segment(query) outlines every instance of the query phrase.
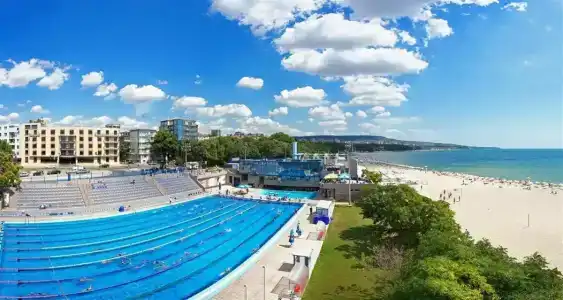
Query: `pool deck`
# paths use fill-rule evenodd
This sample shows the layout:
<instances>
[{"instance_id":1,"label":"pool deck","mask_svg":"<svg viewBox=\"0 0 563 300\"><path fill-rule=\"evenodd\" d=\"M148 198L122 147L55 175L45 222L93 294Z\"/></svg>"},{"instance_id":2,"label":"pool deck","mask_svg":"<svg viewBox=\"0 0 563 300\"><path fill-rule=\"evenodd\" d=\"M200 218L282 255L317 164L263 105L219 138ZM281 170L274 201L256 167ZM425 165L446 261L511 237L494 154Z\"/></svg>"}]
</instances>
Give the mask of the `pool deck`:
<instances>
[{"instance_id":1,"label":"pool deck","mask_svg":"<svg viewBox=\"0 0 563 300\"><path fill-rule=\"evenodd\" d=\"M278 294L271 293L282 277L286 277L290 274L290 270L282 268L282 266L293 265L293 259L292 253L295 249L310 248L312 251L311 264L311 271L314 266L320 253L323 241L306 240L309 232L317 232L316 225L310 223L309 218L309 209L303 209L298 216L303 231L302 236L296 239L293 248L289 248L288 236L289 232L281 236L270 249L266 249L265 252L254 265L241 276L220 292L212 299L221 300L257 300L261 299L272 300L278 300ZM265 266L266 295L264 298L264 270L262 266ZM247 297L245 297L245 285L247 288Z\"/></svg>"}]
</instances>

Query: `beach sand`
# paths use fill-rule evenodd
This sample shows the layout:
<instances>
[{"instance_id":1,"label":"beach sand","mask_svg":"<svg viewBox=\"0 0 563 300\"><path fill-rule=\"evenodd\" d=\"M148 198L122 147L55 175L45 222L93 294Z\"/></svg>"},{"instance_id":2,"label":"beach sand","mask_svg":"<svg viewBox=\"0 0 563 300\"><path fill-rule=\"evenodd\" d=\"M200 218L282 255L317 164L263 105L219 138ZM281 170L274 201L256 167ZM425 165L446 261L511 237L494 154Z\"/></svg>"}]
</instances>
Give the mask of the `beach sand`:
<instances>
[{"instance_id":1,"label":"beach sand","mask_svg":"<svg viewBox=\"0 0 563 300\"><path fill-rule=\"evenodd\" d=\"M400 178L419 182L414 186L421 194L436 200L440 199L440 195L446 190L446 201L450 203L451 208L456 214L456 219L462 228L468 230L476 240L486 238L490 240L493 245L505 247L510 255L519 258L523 258L537 251L546 258L551 265L563 271L563 189L559 186L555 188L550 188L537 184L532 184L530 190L526 188L527 183L519 182L504 183L498 180L462 174L433 172L416 169L391 166L368 166L369 170L381 171L388 178ZM460 201L453 202L453 198L461 197ZM448 199L450 191L453 195ZM551 192L557 190L557 195Z\"/></svg>"}]
</instances>

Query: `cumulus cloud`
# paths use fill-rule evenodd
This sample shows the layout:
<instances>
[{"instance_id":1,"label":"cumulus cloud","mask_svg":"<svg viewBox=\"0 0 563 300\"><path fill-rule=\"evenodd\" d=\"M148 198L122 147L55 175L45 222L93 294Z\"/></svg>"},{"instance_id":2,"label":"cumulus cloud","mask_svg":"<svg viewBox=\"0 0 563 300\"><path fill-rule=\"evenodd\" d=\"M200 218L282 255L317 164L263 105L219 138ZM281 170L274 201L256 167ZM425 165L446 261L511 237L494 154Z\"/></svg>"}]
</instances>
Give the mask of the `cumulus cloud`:
<instances>
[{"instance_id":1,"label":"cumulus cloud","mask_svg":"<svg viewBox=\"0 0 563 300\"><path fill-rule=\"evenodd\" d=\"M272 30L284 27L290 22L294 20L297 15L302 15L318 9L324 4L325 0L235 0L212 0L212 10L219 12L229 19L236 20L239 24L250 26L252 30L255 34L260 35Z\"/></svg>"},{"instance_id":2,"label":"cumulus cloud","mask_svg":"<svg viewBox=\"0 0 563 300\"><path fill-rule=\"evenodd\" d=\"M261 89L263 87L264 83L263 79L259 78L249 77L243 77L237 82L236 86L239 87L248 88L252 89L257 90Z\"/></svg>"},{"instance_id":3,"label":"cumulus cloud","mask_svg":"<svg viewBox=\"0 0 563 300\"><path fill-rule=\"evenodd\" d=\"M8 60L14 66L10 69L0 68L0 85L5 85L11 88L20 87L26 87L29 83L42 78L46 76L45 70L53 66L53 63L48 62L46 65L43 61L36 59L31 59L28 61L24 61L17 63L12 60Z\"/></svg>"},{"instance_id":4,"label":"cumulus cloud","mask_svg":"<svg viewBox=\"0 0 563 300\"><path fill-rule=\"evenodd\" d=\"M65 73L65 70L60 68L55 68L53 72L50 74L42 78L37 84L38 86L47 88L50 90L56 90L60 88L66 80L67 81L70 77L69 73Z\"/></svg>"},{"instance_id":5,"label":"cumulus cloud","mask_svg":"<svg viewBox=\"0 0 563 300\"><path fill-rule=\"evenodd\" d=\"M367 75L387 75L416 74L427 68L428 63L422 59L419 54L402 49L394 48L358 48L354 49L339 51L332 49L328 49L323 51L311 50L300 50L294 52L282 60L282 65L286 70L304 72L309 74L325 76L344 76Z\"/></svg>"},{"instance_id":6,"label":"cumulus cloud","mask_svg":"<svg viewBox=\"0 0 563 300\"><path fill-rule=\"evenodd\" d=\"M121 116L114 120L114 119L108 116L102 116L87 118L81 115L67 115L60 120L53 123L54 125L77 126L83 126L102 127L108 124L117 124L121 125L121 128L126 130L131 129L145 128L149 128L149 123L125 116Z\"/></svg>"},{"instance_id":7,"label":"cumulus cloud","mask_svg":"<svg viewBox=\"0 0 563 300\"><path fill-rule=\"evenodd\" d=\"M122 116L117 119L117 123L120 124L123 129L132 129L149 128L149 123L125 116Z\"/></svg>"},{"instance_id":8,"label":"cumulus cloud","mask_svg":"<svg viewBox=\"0 0 563 300\"><path fill-rule=\"evenodd\" d=\"M526 12L527 10L528 3L526 2L513 2L505 5L502 9L505 10L521 12Z\"/></svg>"},{"instance_id":9,"label":"cumulus cloud","mask_svg":"<svg viewBox=\"0 0 563 300\"><path fill-rule=\"evenodd\" d=\"M350 112L346 112L345 115L348 119L349 118L353 116L354 115Z\"/></svg>"},{"instance_id":10,"label":"cumulus cloud","mask_svg":"<svg viewBox=\"0 0 563 300\"><path fill-rule=\"evenodd\" d=\"M132 103L147 102L158 100L163 100L167 97L165 93L159 88L152 85L139 86L135 84L129 84L121 89L119 92L119 96L126 102Z\"/></svg>"},{"instance_id":11,"label":"cumulus cloud","mask_svg":"<svg viewBox=\"0 0 563 300\"><path fill-rule=\"evenodd\" d=\"M310 107L322 104L325 102L326 94L323 89L315 89L309 86L304 87L300 87L290 91L288 90L284 90L278 95L274 96L276 102L286 105L290 107Z\"/></svg>"},{"instance_id":12,"label":"cumulus cloud","mask_svg":"<svg viewBox=\"0 0 563 300\"><path fill-rule=\"evenodd\" d=\"M184 97L175 98L174 101L173 105L173 109L186 109L190 108L204 106L208 104L207 100L201 97L182 96Z\"/></svg>"},{"instance_id":13,"label":"cumulus cloud","mask_svg":"<svg viewBox=\"0 0 563 300\"><path fill-rule=\"evenodd\" d=\"M115 98L116 97L115 92L117 91L118 87L113 83L105 83L98 86L97 85L96 91L93 96L104 97L105 97L105 100L110 100Z\"/></svg>"},{"instance_id":14,"label":"cumulus cloud","mask_svg":"<svg viewBox=\"0 0 563 300\"><path fill-rule=\"evenodd\" d=\"M365 118L367 117L367 113L362 110L358 110L356 113L356 116L360 118Z\"/></svg>"},{"instance_id":15,"label":"cumulus cloud","mask_svg":"<svg viewBox=\"0 0 563 300\"><path fill-rule=\"evenodd\" d=\"M384 112L385 110L385 108L381 106L375 106L373 107L369 110L367 111L374 114L378 114Z\"/></svg>"},{"instance_id":16,"label":"cumulus cloud","mask_svg":"<svg viewBox=\"0 0 563 300\"><path fill-rule=\"evenodd\" d=\"M288 107L278 107L280 108L276 108L268 112L268 114L271 118L273 116L284 115L288 115Z\"/></svg>"},{"instance_id":17,"label":"cumulus cloud","mask_svg":"<svg viewBox=\"0 0 563 300\"><path fill-rule=\"evenodd\" d=\"M273 41L281 52L285 52L302 49L322 49L331 48L339 50L343 50L369 46L382 46L389 47L394 46L397 41L397 35L392 31L382 26L381 21L377 19L373 19L367 22L362 21L346 20L342 14L333 13L322 15L313 15L301 22L297 23L291 28L287 28L281 36Z\"/></svg>"},{"instance_id":18,"label":"cumulus cloud","mask_svg":"<svg viewBox=\"0 0 563 300\"><path fill-rule=\"evenodd\" d=\"M19 114L17 113L11 113L7 115L0 115L0 123L5 123L15 121L19 118Z\"/></svg>"},{"instance_id":19,"label":"cumulus cloud","mask_svg":"<svg viewBox=\"0 0 563 300\"><path fill-rule=\"evenodd\" d=\"M345 114L337 104L333 104L329 106L319 106L312 108L309 109L308 113L311 118L325 120L343 120L347 119Z\"/></svg>"},{"instance_id":20,"label":"cumulus cloud","mask_svg":"<svg viewBox=\"0 0 563 300\"><path fill-rule=\"evenodd\" d=\"M46 114L50 113L49 110L44 109L41 105L34 105L30 110L30 112L40 114Z\"/></svg>"},{"instance_id":21,"label":"cumulus cloud","mask_svg":"<svg viewBox=\"0 0 563 300\"><path fill-rule=\"evenodd\" d=\"M255 117L251 117L241 121L241 128L243 132L250 132L257 133L272 134L278 132L282 132L286 133L290 135L301 135L305 133L302 131L280 123L269 118Z\"/></svg>"},{"instance_id":22,"label":"cumulus cloud","mask_svg":"<svg viewBox=\"0 0 563 300\"><path fill-rule=\"evenodd\" d=\"M378 133L380 129L380 126L371 123L363 122L365 123L360 123L358 126L365 131L372 134Z\"/></svg>"},{"instance_id":23,"label":"cumulus cloud","mask_svg":"<svg viewBox=\"0 0 563 300\"><path fill-rule=\"evenodd\" d=\"M376 118L383 118L390 117L391 115L391 113L387 111L379 113L376 116Z\"/></svg>"},{"instance_id":24,"label":"cumulus cloud","mask_svg":"<svg viewBox=\"0 0 563 300\"><path fill-rule=\"evenodd\" d=\"M322 121L318 123L321 126L346 126L347 124L348 123L344 120L332 120L328 121Z\"/></svg>"},{"instance_id":25,"label":"cumulus cloud","mask_svg":"<svg viewBox=\"0 0 563 300\"><path fill-rule=\"evenodd\" d=\"M91 72L82 76L81 85L84 87L94 87L99 85L103 82L104 78L102 70L98 72Z\"/></svg>"},{"instance_id":26,"label":"cumulus cloud","mask_svg":"<svg viewBox=\"0 0 563 300\"><path fill-rule=\"evenodd\" d=\"M399 30L398 35L403 43L404 43L411 46L415 45L417 41L415 40L417 39L412 36L411 36L409 32L405 31L400 31Z\"/></svg>"},{"instance_id":27,"label":"cumulus cloud","mask_svg":"<svg viewBox=\"0 0 563 300\"><path fill-rule=\"evenodd\" d=\"M429 19L427 23L426 28L427 35L429 39L439 38L443 38L449 36L453 34L453 30L449 25L447 20L442 19L432 18L433 19Z\"/></svg>"},{"instance_id":28,"label":"cumulus cloud","mask_svg":"<svg viewBox=\"0 0 563 300\"><path fill-rule=\"evenodd\" d=\"M400 85L388 78L373 76L352 76L344 78L345 83L342 87L345 93L353 97L348 104L350 105L367 106L399 106L407 99L405 95L409 88L407 84Z\"/></svg>"},{"instance_id":29,"label":"cumulus cloud","mask_svg":"<svg viewBox=\"0 0 563 300\"><path fill-rule=\"evenodd\" d=\"M244 104L229 104L225 105L217 105L210 107L197 107L196 111L198 115L208 117L223 117L227 116L236 117L249 117L252 115L252 111Z\"/></svg>"}]
</instances>

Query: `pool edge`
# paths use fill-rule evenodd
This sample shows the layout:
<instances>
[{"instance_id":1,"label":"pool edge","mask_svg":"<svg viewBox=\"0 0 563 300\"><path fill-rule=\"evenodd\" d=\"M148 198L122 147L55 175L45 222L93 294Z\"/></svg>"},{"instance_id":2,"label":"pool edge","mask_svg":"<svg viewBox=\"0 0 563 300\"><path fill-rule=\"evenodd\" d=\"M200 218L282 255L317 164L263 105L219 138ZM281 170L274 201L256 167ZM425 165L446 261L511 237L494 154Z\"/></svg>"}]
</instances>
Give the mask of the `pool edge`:
<instances>
[{"instance_id":1,"label":"pool edge","mask_svg":"<svg viewBox=\"0 0 563 300\"><path fill-rule=\"evenodd\" d=\"M299 216L306 207L307 206L301 203L301 208L287 221L285 225L278 230L258 251L242 263L236 269L220 280L216 282L199 293L189 298L191 300L206 300L211 299L247 272L263 255L266 251L270 249L277 240L287 231L289 231L292 226L297 223Z\"/></svg>"}]
</instances>

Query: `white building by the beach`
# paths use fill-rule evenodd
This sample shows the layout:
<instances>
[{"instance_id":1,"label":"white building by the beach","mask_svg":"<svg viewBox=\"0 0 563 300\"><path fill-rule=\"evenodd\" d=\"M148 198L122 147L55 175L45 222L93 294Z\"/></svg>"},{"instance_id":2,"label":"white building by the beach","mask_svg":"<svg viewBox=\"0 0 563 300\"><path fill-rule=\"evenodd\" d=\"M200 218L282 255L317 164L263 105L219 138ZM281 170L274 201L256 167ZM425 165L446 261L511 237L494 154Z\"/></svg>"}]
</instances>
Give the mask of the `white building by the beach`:
<instances>
[{"instance_id":1,"label":"white building by the beach","mask_svg":"<svg viewBox=\"0 0 563 300\"><path fill-rule=\"evenodd\" d=\"M0 140L3 140L7 142L12 148L13 154L17 159L19 156L19 124L0 124Z\"/></svg>"}]
</instances>

